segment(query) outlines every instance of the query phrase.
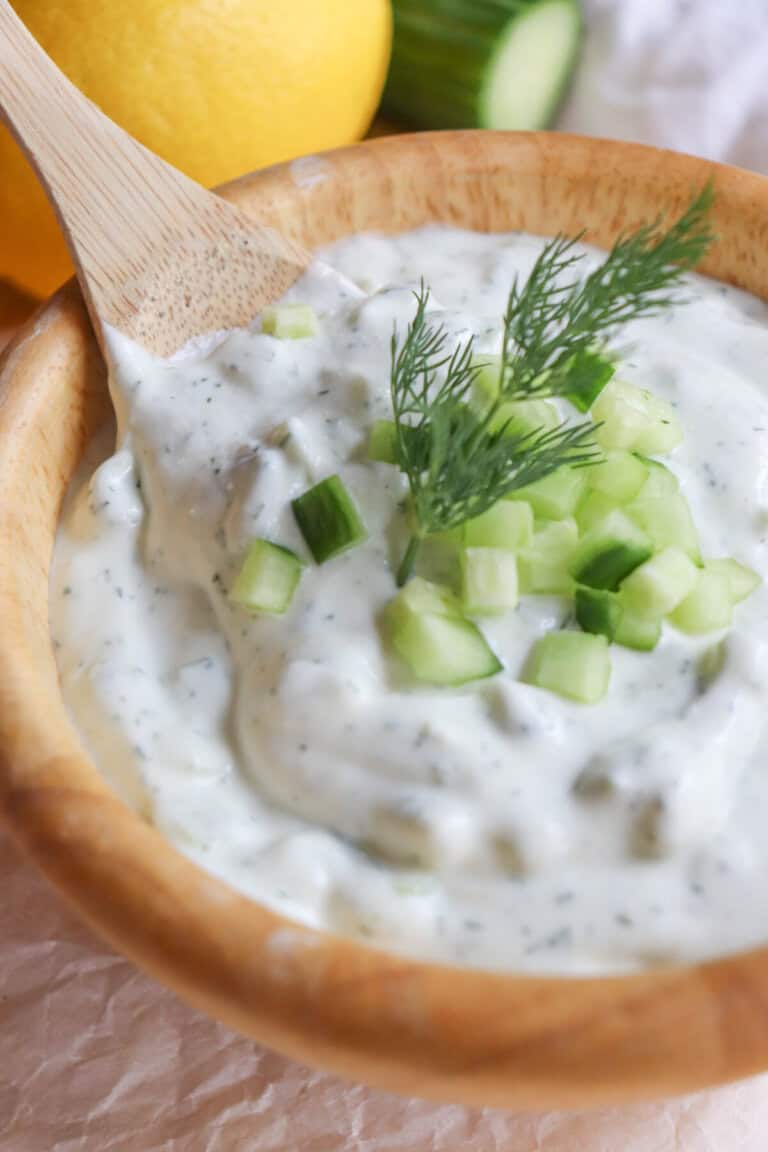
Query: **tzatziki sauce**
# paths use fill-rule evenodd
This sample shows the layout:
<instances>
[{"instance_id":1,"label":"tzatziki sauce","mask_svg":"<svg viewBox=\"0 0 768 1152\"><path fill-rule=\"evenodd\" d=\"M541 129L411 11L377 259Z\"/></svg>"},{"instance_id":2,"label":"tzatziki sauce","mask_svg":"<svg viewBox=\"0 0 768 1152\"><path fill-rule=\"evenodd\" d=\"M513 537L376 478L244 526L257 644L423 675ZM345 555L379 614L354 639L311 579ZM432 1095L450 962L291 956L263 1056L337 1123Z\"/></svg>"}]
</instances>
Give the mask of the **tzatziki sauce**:
<instances>
[{"instance_id":1,"label":"tzatziki sauce","mask_svg":"<svg viewBox=\"0 0 768 1152\"><path fill-rule=\"evenodd\" d=\"M517 610L477 621L504 668L498 675L453 690L409 682L381 638L381 612L396 592L393 575L407 539L405 479L396 467L367 459L367 434L375 419L390 418L390 340L407 329L422 276L432 291L430 306L455 345L474 334L477 352L498 353L505 305L515 275L524 280L545 241L524 234L488 235L434 225L400 236L357 234L327 249L285 298L313 306L318 332L309 338L280 340L260 329L232 332L213 347L162 361L113 332L111 386L118 418L117 442L96 444L69 497L57 543L51 593L52 631L65 701L90 755L119 796L187 856L243 893L302 923L423 959L484 968L582 974L698 960L768 942L768 586L737 607L714 674L702 677L701 658L721 637L685 635L667 624L656 650L644 653L613 645L610 689L599 705L576 704L519 680L535 639L563 623L569 608L558 596L523 596ZM620 376L674 404L686 438L666 459L692 509L706 557L733 557L768 577L768 308L740 291L697 276L685 276L685 303L622 330ZM332 473L340 475L366 524L366 541L322 565L313 565L291 510L291 500ZM307 561L294 600L284 615L249 615L227 595L254 537L278 541ZM584 248L586 269L602 255Z\"/></svg>"}]
</instances>

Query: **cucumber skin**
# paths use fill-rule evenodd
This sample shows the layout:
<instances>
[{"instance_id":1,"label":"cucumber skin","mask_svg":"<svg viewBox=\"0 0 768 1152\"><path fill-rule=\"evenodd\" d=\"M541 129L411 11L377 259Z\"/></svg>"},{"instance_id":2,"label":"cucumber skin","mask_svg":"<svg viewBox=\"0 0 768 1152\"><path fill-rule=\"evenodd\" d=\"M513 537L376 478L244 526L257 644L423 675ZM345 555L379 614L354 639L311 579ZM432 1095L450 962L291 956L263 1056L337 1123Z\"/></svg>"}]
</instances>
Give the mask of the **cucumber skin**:
<instances>
[{"instance_id":1,"label":"cucumber skin","mask_svg":"<svg viewBox=\"0 0 768 1152\"><path fill-rule=\"evenodd\" d=\"M424 128L484 128L493 126L484 122L481 106L487 75L503 32L513 20L526 10L540 5L543 0L393 0L394 25L393 50L382 105L384 113ZM530 128L545 128L553 121L565 97L580 49L584 31L584 22L578 0L570 0L577 18L577 31L570 61L564 69L562 81L545 118Z\"/></svg>"}]
</instances>

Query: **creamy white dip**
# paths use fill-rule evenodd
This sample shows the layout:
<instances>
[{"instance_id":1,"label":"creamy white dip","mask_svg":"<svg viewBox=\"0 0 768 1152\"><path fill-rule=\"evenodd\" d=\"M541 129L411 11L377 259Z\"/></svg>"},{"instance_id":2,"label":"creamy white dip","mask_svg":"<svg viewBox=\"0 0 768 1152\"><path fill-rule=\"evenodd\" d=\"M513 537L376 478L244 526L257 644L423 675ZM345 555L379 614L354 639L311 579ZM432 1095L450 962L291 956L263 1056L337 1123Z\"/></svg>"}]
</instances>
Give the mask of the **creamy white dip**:
<instances>
[{"instance_id":1,"label":"creamy white dip","mask_svg":"<svg viewBox=\"0 0 768 1152\"><path fill-rule=\"evenodd\" d=\"M602 971L712 956L768 940L768 738L768 589L764 586L736 610L720 675L703 686L697 660L719 637L689 638L666 626L662 643L650 654L612 647L613 678L607 698L594 708L568 702L516 679L534 638L562 622L567 606L557 597L524 597L518 610L480 625L506 668L499 676L455 691L405 685L376 628L407 535L401 508L406 483L395 468L366 461L366 433L373 419L389 416L389 343L395 321L402 332L415 311L412 290L423 276L432 289L432 305L457 341L475 333L479 351L498 351L503 311L512 278L528 272L544 241L523 235L493 236L432 226L400 237L356 235L323 254L351 283L315 265L287 297L312 304L320 319L317 337L282 341L256 331L231 333L215 350L165 363L115 337L113 389L119 416L118 448L73 493L60 533L52 584L52 624L64 696L88 748L110 784L184 853L254 898L304 922L418 956L473 966L546 971ZM686 440L668 459L693 510L706 556L733 556L768 577L768 309L744 293L689 276L687 305L627 327L621 377L669 399L678 409ZM331 473L340 473L368 527L368 541L320 567L308 566L287 615L250 617L226 597L251 538L268 537L306 555L289 500Z\"/></svg>"}]
</instances>

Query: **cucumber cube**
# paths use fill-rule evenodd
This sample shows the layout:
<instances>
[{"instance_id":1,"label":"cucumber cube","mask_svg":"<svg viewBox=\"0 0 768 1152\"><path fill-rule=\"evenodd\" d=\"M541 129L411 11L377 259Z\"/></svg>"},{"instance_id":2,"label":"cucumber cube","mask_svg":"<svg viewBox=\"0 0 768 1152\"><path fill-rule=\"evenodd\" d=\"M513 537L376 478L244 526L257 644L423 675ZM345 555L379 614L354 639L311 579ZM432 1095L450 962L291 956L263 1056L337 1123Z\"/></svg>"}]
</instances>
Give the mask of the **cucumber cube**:
<instances>
[{"instance_id":1,"label":"cucumber cube","mask_svg":"<svg viewBox=\"0 0 768 1152\"><path fill-rule=\"evenodd\" d=\"M318 328L316 314L311 306L297 303L268 306L261 312L262 331L279 339L297 339L311 337L317 334Z\"/></svg>"},{"instance_id":2,"label":"cucumber cube","mask_svg":"<svg viewBox=\"0 0 768 1152\"><path fill-rule=\"evenodd\" d=\"M679 491L679 482L675 474L662 463L647 456L637 455L637 458L647 467L647 479L636 496L640 500L671 496Z\"/></svg>"},{"instance_id":3,"label":"cucumber cube","mask_svg":"<svg viewBox=\"0 0 768 1152\"><path fill-rule=\"evenodd\" d=\"M699 570L683 550L668 547L652 557L633 571L622 584L622 599L627 608L638 615L657 619L672 612L690 593L697 581Z\"/></svg>"},{"instance_id":4,"label":"cucumber cube","mask_svg":"<svg viewBox=\"0 0 768 1152\"><path fill-rule=\"evenodd\" d=\"M593 417L599 424L596 433L597 440L605 449L623 449L648 454L662 454L670 451L682 441L682 430L674 409L669 403L647 391L621 381L612 380L605 388L593 407Z\"/></svg>"},{"instance_id":5,"label":"cucumber cube","mask_svg":"<svg viewBox=\"0 0 768 1152\"><path fill-rule=\"evenodd\" d=\"M633 500L642 489L649 475L649 470L640 457L622 450L615 449L606 451L603 460L583 469L587 486L591 489L613 499L616 504L624 504Z\"/></svg>"},{"instance_id":6,"label":"cucumber cube","mask_svg":"<svg viewBox=\"0 0 768 1152\"><path fill-rule=\"evenodd\" d=\"M476 407L482 410L489 408L498 398L500 387L501 358L500 354L483 353L477 352L472 359L472 364L476 371L473 393L473 400Z\"/></svg>"},{"instance_id":7,"label":"cucumber cube","mask_svg":"<svg viewBox=\"0 0 768 1152\"><path fill-rule=\"evenodd\" d=\"M611 513L619 508L619 504L603 492L588 489L576 509L575 517L580 530L584 534L604 520Z\"/></svg>"},{"instance_id":8,"label":"cucumber cube","mask_svg":"<svg viewBox=\"0 0 768 1152\"><path fill-rule=\"evenodd\" d=\"M624 597L619 592L619 599L622 606L622 612L614 637L615 642L621 646L640 651L650 651L656 647L661 637L662 627L660 618L643 617L629 610L624 603Z\"/></svg>"},{"instance_id":9,"label":"cucumber cube","mask_svg":"<svg viewBox=\"0 0 768 1152\"><path fill-rule=\"evenodd\" d=\"M592 588L615 591L625 578L652 555L651 543L630 517L619 509L610 512L601 520L596 522L583 538L573 558L570 569L571 575L580 583Z\"/></svg>"},{"instance_id":10,"label":"cucumber cube","mask_svg":"<svg viewBox=\"0 0 768 1152\"><path fill-rule=\"evenodd\" d=\"M507 500L523 500L530 504L536 516L544 519L561 520L572 516L585 489L586 483L584 475L585 469L565 466L559 468L535 483L508 493Z\"/></svg>"},{"instance_id":11,"label":"cucumber cube","mask_svg":"<svg viewBox=\"0 0 768 1152\"><path fill-rule=\"evenodd\" d=\"M530 655L524 674L526 682L577 702L591 704L599 702L605 695L609 685L611 669L608 642L604 636L569 631L547 633L537 641Z\"/></svg>"},{"instance_id":12,"label":"cucumber cube","mask_svg":"<svg viewBox=\"0 0 768 1152\"><path fill-rule=\"evenodd\" d=\"M370 460L390 464L396 464L398 455L397 448L397 430L394 421L382 419L376 421L371 427L369 435L368 448L368 456Z\"/></svg>"},{"instance_id":13,"label":"cucumber cube","mask_svg":"<svg viewBox=\"0 0 768 1152\"><path fill-rule=\"evenodd\" d=\"M255 539L251 543L242 566L229 595L231 601L251 612L281 614L288 609L300 579L302 565L298 557L288 549L263 539Z\"/></svg>"},{"instance_id":14,"label":"cucumber cube","mask_svg":"<svg viewBox=\"0 0 768 1152\"><path fill-rule=\"evenodd\" d=\"M515 552L530 545L533 536L534 516L530 505L524 502L515 502L504 499L499 501L484 513L477 517L466 522L464 529L464 541L469 547L500 548Z\"/></svg>"},{"instance_id":15,"label":"cucumber cube","mask_svg":"<svg viewBox=\"0 0 768 1152\"><path fill-rule=\"evenodd\" d=\"M726 579L732 604L736 604L744 600L762 583L762 579L757 572L731 558L723 558L705 561L705 570L722 574Z\"/></svg>"},{"instance_id":16,"label":"cucumber cube","mask_svg":"<svg viewBox=\"0 0 768 1152\"><path fill-rule=\"evenodd\" d=\"M476 625L454 611L452 595L425 581L412 580L385 609L384 621L393 647L417 679L440 686L455 686L496 674L502 666ZM436 611L422 610L422 605L431 604L437 607Z\"/></svg>"},{"instance_id":17,"label":"cucumber cube","mask_svg":"<svg viewBox=\"0 0 768 1152\"><path fill-rule=\"evenodd\" d=\"M322 481L291 502L297 524L315 561L320 564L361 542L366 536L366 531L351 497L337 474Z\"/></svg>"},{"instance_id":18,"label":"cucumber cube","mask_svg":"<svg viewBox=\"0 0 768 1152\"><path fill-rule=\"evenodd\" d=\"M493 432L504 427L506 436L513 437L530 436L543 431L550 431L559 426L561 421L557 408L551 403L545 400L521 400L507 402L500 405L491 422L490 427Z\"/></svg>"},{"instance_id":19,"label":"cucumber cube","mask_svg":"<svg viewBox=\"0 0 768 1152\"><path fill-rule=\"evenodd\" d=\"M484 547L472 547L464 549L461 555L462 603L465 611L470 614L496 614L515 607L518 601L517 561L513 553L506 550Z\"/></svg>"},{"instance_id":20,"label":"cucumber cube","mask_svg":"<svg viewBox=\"0 0 768 1152\"><path fill-rule=\"evenodd\" d=\"M708 566L698 572L697 580L690 592L669 615L670 622L681 631L690 634L703 634L728 627L732 620L733 607L727 574L720 570L712 570Z\"/></svg>"},{"instance_id":21,"label":"cucumber cube","mask_svg":"<svg viewBox=\"0 0 768 1152\"><path fill-rule=\"evenodd\" d=\"M673 547L681 549L697 564L701 564L701 554L698 533L688 504L684 496L678 492L673 492L664 496L649 498L639 498L626 506L626 512L649 537L655 550Z\"/></svg>"},{"instance_id":22,"label":"cucumber cube","mask_svg":"<svg viewBox=\"0 0 768 1152\"><path fill-rule=\"evenodd\" d=\"M518 569L519 589L521 593L554 594L570 594L574 585L569 570L570 564L578 543L578 530L574 520L548 522L535 532L530 546L518 553Z\"/></svg>"},{"instance_id":23,"label":"cucumber cube","mask_svg":"<svg viewBox=\"0 0 768 1152\"><path fill-rule=\"evenodd\" d=\"M613 640L620 625L623 612L621 601L618 595L612 592L580 586L575 591L575 611L576 619L583 631L591 633L604 635L609 641Z\"/></svg>"}]
</instances>

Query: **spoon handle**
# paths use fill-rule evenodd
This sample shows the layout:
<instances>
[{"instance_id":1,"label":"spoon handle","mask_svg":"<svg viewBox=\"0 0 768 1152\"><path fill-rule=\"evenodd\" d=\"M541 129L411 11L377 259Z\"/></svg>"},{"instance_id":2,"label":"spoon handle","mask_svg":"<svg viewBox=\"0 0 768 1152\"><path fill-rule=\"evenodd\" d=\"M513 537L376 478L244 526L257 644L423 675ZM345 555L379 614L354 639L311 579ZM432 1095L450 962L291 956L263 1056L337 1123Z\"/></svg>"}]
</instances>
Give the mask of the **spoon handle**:
<instances>
[{"instance_id":1,"label":"spoon handle","mask_svg":"<svg viewBox=\"0 0 768 1152\"><path fill-rule=\"evenodd\" d=\"M244 215L154 155L111 121L64 76L22 23L7 0L0 0L0 117L5 119L37 172L61 222L93 320L106 321L162 352L157 329L172 330L168 346L178 346L179 337L226 326L215 305L197 308L203 286L216 278L213 268L229 261L252 264L241 276L241 295L256 262L270 281L272 296L298 275L308 261L306 253ZM158 326L158 301L175 310L175 317ZM257 291L250 315L261 305ZM186 308L191 315L181 320L180 310Z\"/></svg>"}]
</instances>

